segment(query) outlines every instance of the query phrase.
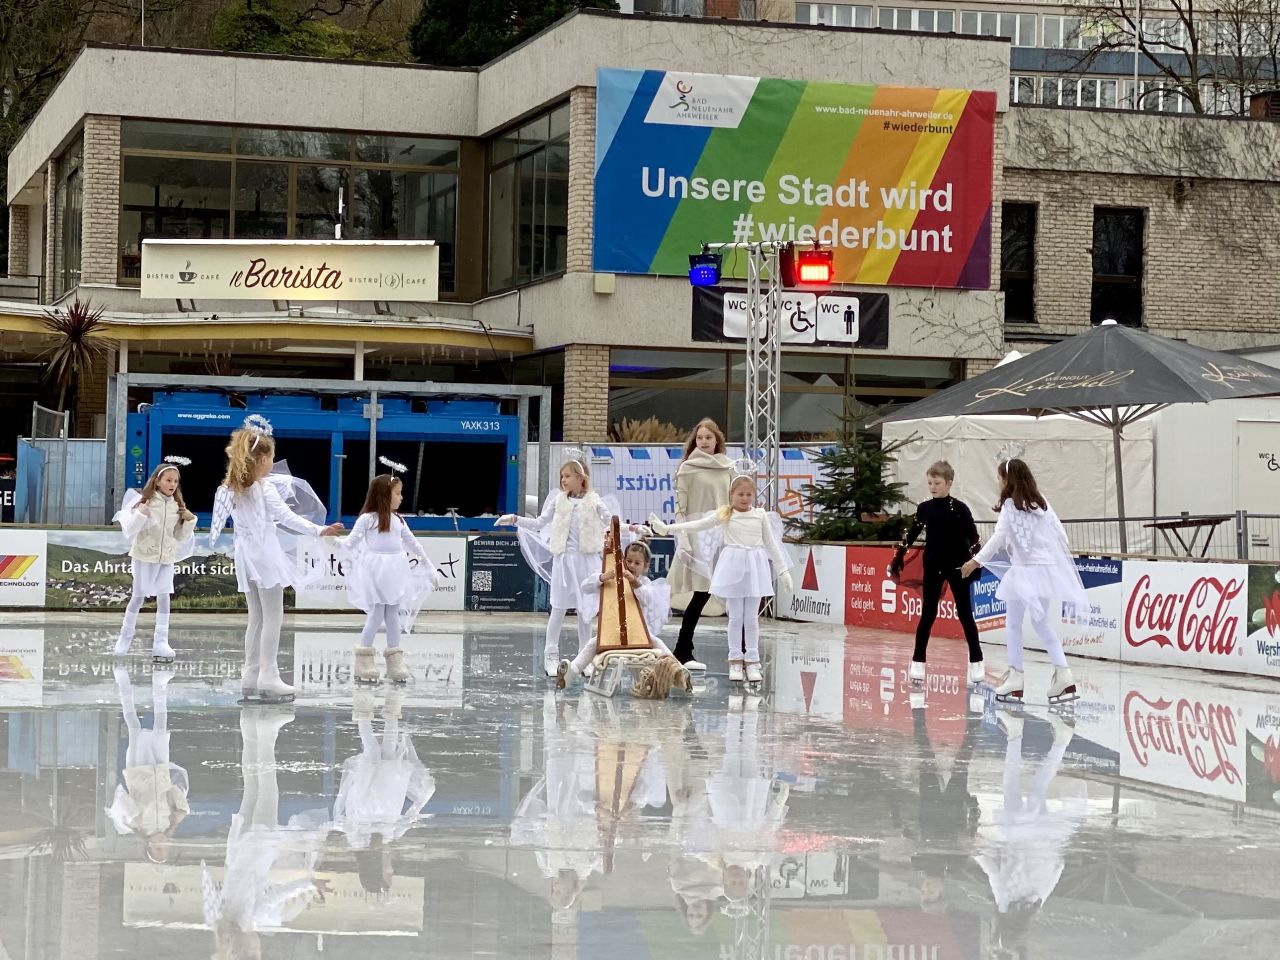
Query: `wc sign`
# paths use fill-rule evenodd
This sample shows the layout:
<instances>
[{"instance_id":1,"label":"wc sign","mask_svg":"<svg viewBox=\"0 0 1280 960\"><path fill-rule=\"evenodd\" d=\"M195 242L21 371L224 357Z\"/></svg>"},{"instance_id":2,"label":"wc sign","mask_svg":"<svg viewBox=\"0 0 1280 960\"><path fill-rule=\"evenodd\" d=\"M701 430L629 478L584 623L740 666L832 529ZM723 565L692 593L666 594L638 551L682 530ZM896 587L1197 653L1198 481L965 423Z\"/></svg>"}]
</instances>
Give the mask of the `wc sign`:
<instances>
[{"instance_id":1,"label":"wc sign","mask_svg":"<svg viewBox=\"0 0 1280 960\"><path fill-rule=\"evenodd\" d=\"M830 346L887 349L889 304L887 294L875 293L783 291L778 305L783 344L802 346ZM708 342L742 342L746 341L750 317L750 300L746 290L715 287L693 288L692 340Z\"/></svg>"}]
</instances>

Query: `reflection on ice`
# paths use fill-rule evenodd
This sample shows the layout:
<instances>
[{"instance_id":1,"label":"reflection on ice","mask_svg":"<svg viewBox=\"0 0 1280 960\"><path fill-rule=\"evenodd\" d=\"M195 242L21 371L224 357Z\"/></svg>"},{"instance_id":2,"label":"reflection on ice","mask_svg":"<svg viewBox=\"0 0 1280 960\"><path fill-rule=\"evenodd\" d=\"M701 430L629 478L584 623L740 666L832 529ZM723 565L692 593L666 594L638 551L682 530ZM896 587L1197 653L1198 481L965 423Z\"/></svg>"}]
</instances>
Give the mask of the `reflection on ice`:
<instances>
[{"instance_id":1,"label":"reflection on ice","mask_svg":"<svg viewBox=\"0 0 1280 960\"><path fill-rule=\"evenodd\" d=\"M353 691L348 675L354 620L299 617L284 636L300 697L290 708L236 707L242 625L233 619L176 617L175 648L200 651L160 673L143 656L116 664L100 655L115 625L49 618L0 631L0 956L34 960L128 956L406 956L808 958L961 960L1204 956L1205 942L1229 944L1232 957L1268 958L1275 935L1276 792L1280 789L1280 688L1203 675L1082 662L1076 672L1083 696L1071 714L1051 714L1044 703L1009 713L966 685L964 645L937 644L922 696L909 685L902 638L815 627L766 628L764 696L739 695L719 660L696 696L657 702L553 692L539 672L543 622L533 617L439 616L407 642L413 684ZM1031 662L1028 689L1043 689L1049 666Z\"/></svg>"}]
</instances>

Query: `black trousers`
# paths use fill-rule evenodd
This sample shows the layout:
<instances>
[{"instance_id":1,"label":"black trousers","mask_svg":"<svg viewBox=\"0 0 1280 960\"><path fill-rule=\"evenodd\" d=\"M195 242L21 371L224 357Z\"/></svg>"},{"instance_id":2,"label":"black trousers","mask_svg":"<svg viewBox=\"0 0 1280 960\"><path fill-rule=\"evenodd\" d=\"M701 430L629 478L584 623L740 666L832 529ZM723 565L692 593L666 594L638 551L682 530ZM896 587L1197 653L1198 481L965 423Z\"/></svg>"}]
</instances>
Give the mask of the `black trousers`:
<instances>
[{"instance_id":1,"label":"black trousers","mask_svg":"<svg viewBox=\"0 0 1280 960\"><path fill-rule=\"evenodd\" d=\"M694 591L682 616L681 625L676 645L672 653L678 661L682 663L695 659L694 651L693 636L703 611L711 596L708 592L700 592Z\"/></svg>"},{"instance_id":2,"label":"black trousers","mask_svg":"<svg viewBox=\"0 0 1280 960\"><path fill-rule=\"evenodd\" d=\"M974 662L983 659L968 586L958 569L940 570L926 567L923 581L921 617L917 626L913 661L924 662L932 628L936 619L944 585L949 586L968 647L969 661Z\"/></svg>"}]
</instances>

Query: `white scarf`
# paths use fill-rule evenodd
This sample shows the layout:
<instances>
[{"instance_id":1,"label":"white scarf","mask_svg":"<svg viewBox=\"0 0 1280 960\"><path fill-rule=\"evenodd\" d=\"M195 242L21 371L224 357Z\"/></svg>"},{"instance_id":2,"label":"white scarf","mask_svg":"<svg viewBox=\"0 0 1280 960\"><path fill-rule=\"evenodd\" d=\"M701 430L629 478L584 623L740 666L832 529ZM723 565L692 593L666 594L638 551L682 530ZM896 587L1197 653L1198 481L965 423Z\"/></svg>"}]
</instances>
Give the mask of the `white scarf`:
<instances>
[{"instance_id":1,"label":"white scarf","mask_svg":"<svg viewBox=\"0 0 1280 960\"><path fill-rule=\"evenodd\" d=\"M550 532L550 547L553 555L560 556L565 552L567 546L571 519L575 513L576 504L578 552L598 555L603 551L604 537L604 528L599 516L600 497L593 491L589 491L577 501L561 491L557 500Z\"/></svg>"}]
</instances>

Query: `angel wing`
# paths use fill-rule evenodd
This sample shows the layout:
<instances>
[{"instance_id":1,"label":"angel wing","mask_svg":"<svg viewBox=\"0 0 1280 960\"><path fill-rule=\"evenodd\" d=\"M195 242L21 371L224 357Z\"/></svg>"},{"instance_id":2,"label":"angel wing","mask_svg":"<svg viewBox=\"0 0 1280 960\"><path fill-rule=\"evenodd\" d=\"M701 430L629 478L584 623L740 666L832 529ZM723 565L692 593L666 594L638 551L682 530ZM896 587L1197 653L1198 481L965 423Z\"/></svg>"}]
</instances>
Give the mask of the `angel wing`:
<instances>
[{"instance_id":1,"label":"angel wing","mask_svg":"<svg viewBox=\"0 0 1280 960\"><path fill-rule=\"evenodd\" d=\"M327 509L307 480L291 475L286 459L275 463L272 472L266 478L275 488L287 506L296 514L322 527L327 524Z\"/></svg>"},{"instance_id":2,"label":"angel wing","mask_svg":"<svg viewBox=\"0 0 1280 960\"><path fill-rule=\"evenodd\" d=\"M135 508L142 503L141 491L134 489L130 489L123 495L121 508L112 518L112 523L119 523L126 538L131 542L136 539L139 534L158 523L159 519Z\"/></svg>"}]
</instances>

